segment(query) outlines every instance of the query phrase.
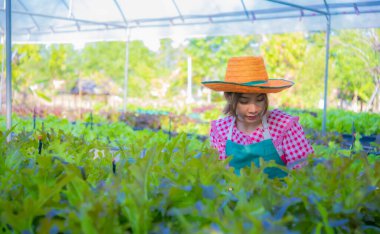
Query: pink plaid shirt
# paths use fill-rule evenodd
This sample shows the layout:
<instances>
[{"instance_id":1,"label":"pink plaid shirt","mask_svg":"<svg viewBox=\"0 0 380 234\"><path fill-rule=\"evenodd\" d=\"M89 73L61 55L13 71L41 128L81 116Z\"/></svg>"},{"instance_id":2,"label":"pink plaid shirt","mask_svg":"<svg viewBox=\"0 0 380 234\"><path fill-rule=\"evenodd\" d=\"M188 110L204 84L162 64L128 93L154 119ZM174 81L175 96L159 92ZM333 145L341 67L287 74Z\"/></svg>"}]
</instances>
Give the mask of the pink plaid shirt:
<instances>
[{"instance_id":1,"label":"pink plaid shirt","mask_svg":"<svg viewBox=\"0 0 380 234\"><path fill-rule=\"evenodd\" d=\"M269 131L275 146L279 152L283 152L281 158L287 166L295 164L294 168L301 168L305 163L296 164L297 161L304 161L310 153L314 152L313 148L305 137L302 127L298 121L300 118L291 116L282 111L275 109L270 112L268 117ZM227 116L227 117L212 121L211 124L210 135L211 145L217 149L219 153L219 159L226 159L226 155L225 150L228 132L234 118L231 116ZM238 130L235 123L232 132L231 140L236 143L246 145L259 142L264 140L263 132L264 132L263 127L257 128L255 131L248 135Z\"/></svg>"}]
</instances>

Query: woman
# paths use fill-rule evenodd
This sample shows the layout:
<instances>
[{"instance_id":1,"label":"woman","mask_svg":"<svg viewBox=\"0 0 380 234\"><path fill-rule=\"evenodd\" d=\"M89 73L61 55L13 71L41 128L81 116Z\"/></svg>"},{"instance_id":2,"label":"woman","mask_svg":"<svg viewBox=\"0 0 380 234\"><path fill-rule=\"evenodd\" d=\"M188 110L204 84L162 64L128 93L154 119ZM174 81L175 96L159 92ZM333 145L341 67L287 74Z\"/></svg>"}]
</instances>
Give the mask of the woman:
<instances>
[{"instance_id":1,"label":"woman","mask_svg":"<svg viewBox=\"0 0 380 234\"><path fill-rule=\"evenodd\" d=\"M268 110L268 98L267 93L276 93L291 87L294 83L290 81L282 79L268 79L268 77L262 57L237 57L229 59L227 67L225 81L206 81L201 83L206 87L216 91L223 91L227 102L224 112L227 117L212 121L210 133L211 143L219 152L219 158L222 160L229 156L233 157L230 161L230 166L235 167L235 173L240 174L240 169L247 166L251 166L252 161L257 167L261 158L265 161L274 160L277 164L285 166L289 168L297 168L302 167L303 163L309 154L315 152L305 137L304 131L298 121L298 117L291 116L282 111L275 109L271 111ZM268 167L263 170L271 178L280 177L284 177L287 173L276 167Z\"/></svg>"}]
</instances>

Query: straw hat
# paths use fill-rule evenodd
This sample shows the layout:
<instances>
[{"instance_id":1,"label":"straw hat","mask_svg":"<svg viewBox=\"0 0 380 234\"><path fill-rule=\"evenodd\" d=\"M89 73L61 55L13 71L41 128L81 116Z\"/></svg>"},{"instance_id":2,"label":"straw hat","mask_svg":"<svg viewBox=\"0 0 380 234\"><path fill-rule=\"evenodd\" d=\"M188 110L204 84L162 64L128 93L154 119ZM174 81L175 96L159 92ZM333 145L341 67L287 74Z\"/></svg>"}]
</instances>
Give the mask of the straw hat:
<instances>
[{"instance_id":1,"label":"straw hat","mask_svg":"<svg viewBox=\"0 0 380 234\"><path fill-rule=\"evenodd\" d=\"M225 77L225 81L203 81L202 84L206 87L211 89L215 91L234 92L239 93L276 93L281 91L290 87L294 84L292 81L281 79L268 79L268 76L263 59L262 57L256 57L251 56L247 57L234 57L229 59L228 63Z\"/></svg>"}]
</instances>

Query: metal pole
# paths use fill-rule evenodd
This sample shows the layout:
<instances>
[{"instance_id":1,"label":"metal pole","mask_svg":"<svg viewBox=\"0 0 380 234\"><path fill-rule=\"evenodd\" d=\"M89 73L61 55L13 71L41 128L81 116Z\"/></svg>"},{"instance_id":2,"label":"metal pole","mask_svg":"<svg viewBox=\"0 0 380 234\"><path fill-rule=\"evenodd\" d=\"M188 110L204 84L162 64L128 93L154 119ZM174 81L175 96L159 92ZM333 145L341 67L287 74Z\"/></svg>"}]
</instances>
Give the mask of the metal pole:
<instances>
[{"instance_id":1,"label":"metal pole","mask_svg":"<svg viewBox=\"0 0 380 234\"><path fill-rule=\"evenodd\" d=\"M327 111L327 102L328 82L328 78L329 58L329 52L330 42L331 22L331 17L328 13L328 15L326 15L327 21L326 40L326 44L325 61L325 68L324 87L324 98L323 113L322 130L322 134L325 135L326 135L326 129L327 115L326 117ZM326 6L327 8L327 3Z\"/></svg>"},{"instance_id":2,"label":"metal pole","mask_svg":"<svg viewBox=\"0 0 380 234\"><path fill-rule=\"evenodd\" d=\"M0 111L2 114L2 107L3 101L2 97L3 93L3 84L4 72L5 56L5 35L2 35L1 38L1 44L3 44L2 53L2 63L1 67L0 82Z\"/></svg>"},{"instance_id":3,"label":"metal pole","mask_svg":"<svg viewBox=\"0 0 380 234\"><path fill-rule=\"evenodd\" d=\"M188 61L188 69L187 74L188 72L187 89L187 102L189 103L193 101L192 92L192 61L191 56L188 56L187 63Z\"/></svg>"},{"instance_id":4,"label":"metal pole","mask_svg":"<svg viewBox=\"0 0 380 234\"><path fill-rule=\"evenodd\" d=\"M129 60L129 50L130 34L130 30L128 30L128 34L126 44L126 50L125 67L124 85L123 103L123 113L126 113L127 97L128 79Z\"/></svg>"},{"instance_id":5,"label":"metal pole","mask_svg":"<svg viewBox=\"0 0 380 234\"><path fill-rule=\"evenodd\" d=\"M6 106L7 126L7 130L11 129L12 125L12 85L11 78L12 80L11 59L12 54L11 47L12 44L11 39L11 0L6 0L6 101L7 105ZM11 134L9 134L7 138L8 143L11 139Z\"/></svg>"}]
</instances>

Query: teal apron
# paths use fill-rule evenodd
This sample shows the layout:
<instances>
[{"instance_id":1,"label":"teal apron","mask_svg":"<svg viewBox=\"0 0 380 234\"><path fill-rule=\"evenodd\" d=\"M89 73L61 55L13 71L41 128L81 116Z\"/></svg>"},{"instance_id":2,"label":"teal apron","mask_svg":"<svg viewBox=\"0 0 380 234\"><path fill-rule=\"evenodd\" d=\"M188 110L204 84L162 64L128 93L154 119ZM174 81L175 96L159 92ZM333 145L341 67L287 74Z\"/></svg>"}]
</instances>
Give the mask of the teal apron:
<instances>
[{"instance_id":1,"label":"teal apron","mask_svg":"<svg viewBox=\"0 0 380 234\"><path fill-rule=\"evenodd\" d=\"M233 167L236 174L240 176L240 169L247 166L250 167L252 162L258 167L260 167L260 157L265 161L269 161L274 160L278 164L282 166L286 166L282 159L280 157L280 152L278 152L274 145L269 132L268 127L266 116L264 116L262 122L264 130L264 140L260 142L247 145L241 145L231 141L232 131L233 127L235 123L235 119L231 124L226 144L226 156L232 156L229 165ZM284 171L279 168L275 167L268 167L263 170L268 176L270 178L282 178L287 176L287 172Z\"/></svg>"}]
</instances>

